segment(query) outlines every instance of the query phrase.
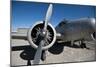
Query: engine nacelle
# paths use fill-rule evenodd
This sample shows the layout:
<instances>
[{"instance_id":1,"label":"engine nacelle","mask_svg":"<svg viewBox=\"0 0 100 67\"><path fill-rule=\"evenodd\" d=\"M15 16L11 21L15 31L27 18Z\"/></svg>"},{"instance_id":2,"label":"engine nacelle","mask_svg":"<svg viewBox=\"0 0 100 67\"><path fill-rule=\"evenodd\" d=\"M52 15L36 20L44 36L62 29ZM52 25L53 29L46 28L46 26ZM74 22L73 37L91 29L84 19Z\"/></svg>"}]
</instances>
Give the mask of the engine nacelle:
<instances>
[{"instance_id":1,"label":"engine nacelle","mask_svg":"<svg viewBox=\"0 0 100 67\"><path fill-rule=\"evenodd\" d=\"M28 40L31 46L36 49L38 48L37 41L38 43L37 39L39 35L41 30L44 28L44 24L43 21L40 21L38 22L29 29L28 34ZM56 39L56 32L54 27L49 23L48 22L47 31L47 36L46 34L47 40L46 39L47 43L46 41L45 44L42 48L42 50L45 50L49 48L55 43Z\"/></svg>"}]
</instances>

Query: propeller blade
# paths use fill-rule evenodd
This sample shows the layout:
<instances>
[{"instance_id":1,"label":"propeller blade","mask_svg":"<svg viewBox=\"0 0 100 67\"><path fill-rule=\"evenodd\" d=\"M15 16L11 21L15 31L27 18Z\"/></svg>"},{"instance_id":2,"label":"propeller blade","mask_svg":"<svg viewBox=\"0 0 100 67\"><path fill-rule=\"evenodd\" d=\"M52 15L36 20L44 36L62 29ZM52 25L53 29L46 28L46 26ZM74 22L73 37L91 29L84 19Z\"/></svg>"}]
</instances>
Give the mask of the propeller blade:
<instances>
[{"instance_id":1,"label":"propeller blade","mask_svg":"<svg viewBox=\"0 0 100 67\"><path fill-rule=\"evenodd\" d=\"M41 59L42 51L42 47L44 44L44 40L41 40L36 52L36 53L34 57L34 64L39 64Z\"/></svg>"},{"instance_id":2,"label":"propeller blade","mask_svg":"<svg viewBox=\"0 0 100 67\"><path fill-rule=\"evenodd\" d=\"M34 64L39 64L41 59L42 52L42 48L45 43L46 42L42 39L43 40L39 39L41 40L37 49L36 53L34 57ZM45 34L46 32L47 26L48 24L49 19L50 20L52 13L53 6L54 5L50 4L47 11L45 21L44 28ZM46 36L46 34L44 38L45 40Z\"/></svg>"},{"instance_id":3,"label":"propeller blade","mask_svg":"<svg viewBox=\"0 0 100 67\"><path fill-rule=\"evenodd\" d=\"M47 11L46 15L45 20L44 30L46 30L47 26L52 14L53 6L54 5L50 4Z\"/></svg>"}]
</instances>

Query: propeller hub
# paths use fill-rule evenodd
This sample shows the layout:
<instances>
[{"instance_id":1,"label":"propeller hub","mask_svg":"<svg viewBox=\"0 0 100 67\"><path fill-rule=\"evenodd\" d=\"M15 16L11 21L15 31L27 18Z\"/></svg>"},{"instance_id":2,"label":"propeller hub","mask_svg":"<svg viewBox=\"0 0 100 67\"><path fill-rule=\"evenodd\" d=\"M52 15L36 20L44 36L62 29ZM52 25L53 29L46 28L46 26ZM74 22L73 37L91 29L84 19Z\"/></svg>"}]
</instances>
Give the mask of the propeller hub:
<instances>
[{"instance_id":1,"label":"propeller hub","mask_svg":"<svg viewBox=\"0 0 100 67\"><path fill-rule=\"evenodd\" d=\"M43 30L42 34L43 32L43 35L46 35L46 31Z\"/></svg>"}]
</instances>

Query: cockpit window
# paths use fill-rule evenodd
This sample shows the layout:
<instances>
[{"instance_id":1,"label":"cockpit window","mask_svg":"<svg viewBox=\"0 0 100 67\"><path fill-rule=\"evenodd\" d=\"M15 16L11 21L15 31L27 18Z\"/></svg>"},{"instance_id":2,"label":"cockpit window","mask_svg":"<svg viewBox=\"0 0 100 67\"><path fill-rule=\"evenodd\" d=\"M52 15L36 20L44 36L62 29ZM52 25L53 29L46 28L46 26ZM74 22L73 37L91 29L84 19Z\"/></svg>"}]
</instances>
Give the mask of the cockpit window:
<instances>
[{"instance_id":1,"label":"cockpit window","mask_svg":"<svg viewBox=\"0 0 100 67\"><path fill-rule=\"evenodd\" d=\"M60 27L66 24L68 21L64 20L60 22L59 27Z\"/></svg>"},{"instance_id":2,"label":"cockpit window","mask_svg":"<svg viewBox=\"0 0 100 67\"><path fill-rule=\"evenodd\" d=\"M62 22L58 25L61 26L65 24L67 23L64 22Z\"/></svg>"}]
</instances>

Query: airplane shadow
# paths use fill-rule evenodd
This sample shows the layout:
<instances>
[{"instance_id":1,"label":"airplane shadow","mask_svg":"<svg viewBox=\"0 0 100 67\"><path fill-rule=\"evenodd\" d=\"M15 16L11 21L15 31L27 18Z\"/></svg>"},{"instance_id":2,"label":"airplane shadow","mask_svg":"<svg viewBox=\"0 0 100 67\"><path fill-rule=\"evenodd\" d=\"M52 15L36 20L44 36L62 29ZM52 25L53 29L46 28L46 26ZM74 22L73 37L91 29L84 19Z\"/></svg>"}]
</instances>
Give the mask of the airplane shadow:
<instances>
[{"instance_id":1,"label":"airplane shadow","mask_svg":"<svg viewBox=\"0 0 100 67\"><path fill-rule=\"evenodd\" d=\"M61 44L56 42L52 47L48 49L49 52L53 54L59 54L63 52L64 46Z\"/></svg>"},{"instance_id":2,"label":"airplane shadow","mask_svg":"<svg viewBox=\"0 0 100 67\"><path fill-rule=\"evenodd\" d=\"M24 60L27 60L27 65L30 66L31 64L31 60L34 60L35 52L36 54L36 49L35 49L29 45L25 46L21 46L11 47L12 52L13 51L17 51L24 50L24 51L20 53L20 57ZM45 51L42 51L41 61L42 59L43 61L43 52Z\"/></svg>"},{"instance_id":3,"label":"airplane shadow","mask_svg":"<svg viewBox=\"0 0 100 67\"><path fill-rule=\"evenodd\" d=\"M65 45L66 47L75 48L82 48L76 44L73 44L73 46L71 46L71 42L67 42L59 43L56 42L52 47L48 49L49 52L53 54L59 54L63 52Z\"/></svg>"},{"instance_id":4,"label":"airplane shadow","mask_svg":"<svg viewBox=\"0 0 100 67\"><path fill-rule=\"evenodd\" d=\"M24 50L24 51L20 53L20 57L24 60L27 60L27 64L28 66L31 65L31 60L34 60L35 52L36 54L36 49L35 49L29 45L25 46L19 46L11 47L12 52L13 51L17 51ZM48 53L49 52L55 55L61 54L63 52L65 45L66 47L75 48L81 48L75 44L72 46L71 46L70 42L58 43L56 42L52 47L48 49ZM44 61L43 56L43 52L45 51L42 51L42 53L41 60Z\"/></svg>"}]
</instances>

